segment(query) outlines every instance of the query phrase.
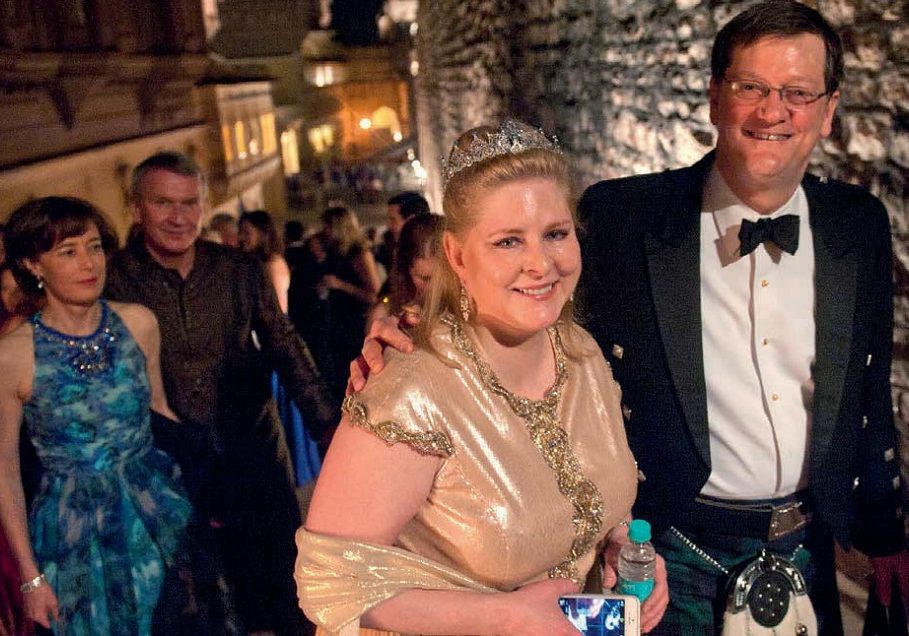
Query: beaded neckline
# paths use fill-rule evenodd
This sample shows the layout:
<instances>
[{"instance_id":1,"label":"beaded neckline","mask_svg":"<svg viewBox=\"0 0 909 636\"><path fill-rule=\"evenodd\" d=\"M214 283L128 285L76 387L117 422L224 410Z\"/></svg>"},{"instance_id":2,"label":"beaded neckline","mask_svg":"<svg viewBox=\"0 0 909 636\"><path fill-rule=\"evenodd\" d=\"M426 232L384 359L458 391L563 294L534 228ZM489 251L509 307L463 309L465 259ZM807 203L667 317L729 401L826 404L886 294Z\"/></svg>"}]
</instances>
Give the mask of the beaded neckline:
<instances>
[{"instance_id":1,"label":"beaded neckline","mask_svg":"<svg viewBox=\"0 0 909 636\"><path fill-rule=\"evenodd\" d=\"M113 344L116 339L110 328L110 311L107 303L101 301L101 317L97 328L93 333L85 336L76 336L63 333L48 326L41 320L42 312L36 313L31 319L36 335L46 340L63 346L58 355L66 361L80 376L94 376L103 373L109 369L113 355Z\"/></svg>"},{"instance_id":2,"label":"beaded neckline","mask_svg":"<svg viewBox=\"0 0 909 636\"><path fill-rule=\"evenodd\" d=\"M451 316L445 316L442 321L450 327L454 346L473 362L482 381L490 391L504 398L515 414L525 421L532 441L556 475L558 489L574 508L572 519L575 531L575 537L567 557L548 571L549 578L571 578L583 585L583 580L576 567L577 560L593 548L602 525L604 502L597 486L583 475L580 464L559 421L559 410L564 386L568 376L567 363L558 328L554 327L547 328L556 358L556 380L541 400L534 400L514 394L503 386L491 368L474 347L461 322Z\"/></svg>"}]
</instances>

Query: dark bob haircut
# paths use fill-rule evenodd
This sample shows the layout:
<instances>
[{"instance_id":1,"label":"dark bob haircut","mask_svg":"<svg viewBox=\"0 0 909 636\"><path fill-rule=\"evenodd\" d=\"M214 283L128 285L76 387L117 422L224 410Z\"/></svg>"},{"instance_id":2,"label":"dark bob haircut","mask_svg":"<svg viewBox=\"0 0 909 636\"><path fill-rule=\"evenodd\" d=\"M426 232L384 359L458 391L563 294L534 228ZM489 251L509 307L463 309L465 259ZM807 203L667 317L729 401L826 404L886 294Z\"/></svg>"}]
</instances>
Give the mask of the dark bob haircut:
<instances>
[{"instance_id":1,"label":"dark bob haircut","mask_svg":"<svg viewBox=\"0 0 909 636\"><path fill-rule=\"evenodd\" d=\"M711 61L711 72L714 80L722 80L731 63L733 51L737 48L750 45L765 37L792 37L804 34L815 34L823 40L826 52L825 71L825 90L828 95L837 90L844 77L843 50L841 38L827 21L814 9L794 0L766 0L755 5L737 15L720 30L715 39Z\"/></svg>"},{"instance_id":2,"label":"dark bob haircut","mask_svg":"<svg viewBox=\"0 0 909 636\"><path fill-rule=\"evenodd\" d=\"M92 224L97 227L105 253L109 254L118 247L118 240L101 213L89 203L77 198L52 196L33 200L17 208L9 218L5 230L5 241L8 259L11 263L14 276L22 289L30 295L42 295L37 278L25 267L26 260L35 260L65 239L80 236L86 232Z\"/></svg>"}]
</instances>

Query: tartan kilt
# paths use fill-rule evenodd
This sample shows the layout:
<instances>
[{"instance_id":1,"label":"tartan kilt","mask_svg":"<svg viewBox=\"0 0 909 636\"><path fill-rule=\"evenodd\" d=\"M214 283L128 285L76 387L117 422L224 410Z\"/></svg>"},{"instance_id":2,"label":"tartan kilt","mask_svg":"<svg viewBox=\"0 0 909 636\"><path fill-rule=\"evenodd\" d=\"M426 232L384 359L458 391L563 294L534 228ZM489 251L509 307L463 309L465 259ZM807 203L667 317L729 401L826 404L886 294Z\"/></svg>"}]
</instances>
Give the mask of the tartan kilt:
<instances>
[{"instance_id":1,"label":"tartan kilt","mask_svg":"<svg viewBox=\"0 0 909 636\"><path fill-rule=\"evenodd\" d=\"M818 527L814 531L802 530L771 543L757 539L698 532L680 529L685 536L731 573L726 575L714 565L709 563L668 529L652 539L656 550L666 561L670 598L669 606L660 624L651 632L651 636L719 636L722 629L722 616L725 611L729 585L741 568L758 556L763 548L794 563L803 573L819 622L819 633L823 636L841 636L842 630L838 592L836 585L832 538Z\"/></svg>"}]
</instances>

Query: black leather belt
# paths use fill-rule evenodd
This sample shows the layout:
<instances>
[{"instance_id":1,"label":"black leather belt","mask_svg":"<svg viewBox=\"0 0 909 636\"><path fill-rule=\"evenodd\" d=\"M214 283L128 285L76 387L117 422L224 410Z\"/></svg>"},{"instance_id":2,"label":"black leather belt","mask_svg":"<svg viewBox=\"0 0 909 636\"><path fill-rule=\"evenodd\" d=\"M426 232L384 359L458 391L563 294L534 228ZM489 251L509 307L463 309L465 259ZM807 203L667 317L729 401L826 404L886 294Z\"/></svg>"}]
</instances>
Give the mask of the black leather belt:
<instances>
[{"instance_id":1,"label":"black leather belt","mask_svg":"<svg viewBox=\"0 0 909 636\"><path fill-rule=\"evenodd\" d=\"M803 528L811 521L812 513L807 491L800 491L787 497L765 500L728 500L699 495L695 500L695 506L688 520L683 526L697 531L759 539L770 542L788 535Z\"/></svg>"}]
</instances>

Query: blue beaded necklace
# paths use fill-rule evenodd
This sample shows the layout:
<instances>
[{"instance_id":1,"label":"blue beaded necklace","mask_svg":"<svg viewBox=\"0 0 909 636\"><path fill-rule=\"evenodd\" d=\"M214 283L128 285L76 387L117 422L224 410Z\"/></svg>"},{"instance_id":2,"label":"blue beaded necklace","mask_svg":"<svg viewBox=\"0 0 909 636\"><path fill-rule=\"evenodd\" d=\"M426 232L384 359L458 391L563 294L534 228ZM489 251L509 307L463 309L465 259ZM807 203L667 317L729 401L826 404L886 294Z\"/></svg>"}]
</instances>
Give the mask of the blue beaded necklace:
<instances>
[{"instance_id":1,"label":"blue beaded necklace","mask_svg":"<svg viewBox=\"0 0 909 636\"><path fill-rule=\"evenodd\" d=\"M80 376L95 376L105 372L109 369L113 355L113 344L117 338L110 329L109 320L109 309L107 303L100 301L102 312L98 327L92 334L85 336L73 336L58 331L44 324L41 319L42 312L36 313L31 320L37 335L49 341L64 345L59 354Z\"/></svg>"}]
</instances>

